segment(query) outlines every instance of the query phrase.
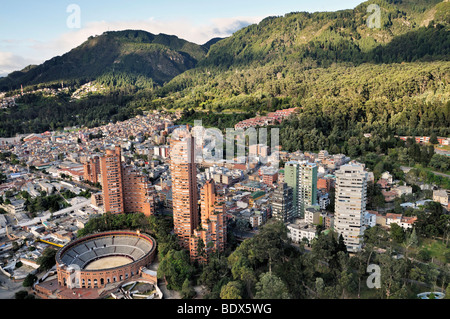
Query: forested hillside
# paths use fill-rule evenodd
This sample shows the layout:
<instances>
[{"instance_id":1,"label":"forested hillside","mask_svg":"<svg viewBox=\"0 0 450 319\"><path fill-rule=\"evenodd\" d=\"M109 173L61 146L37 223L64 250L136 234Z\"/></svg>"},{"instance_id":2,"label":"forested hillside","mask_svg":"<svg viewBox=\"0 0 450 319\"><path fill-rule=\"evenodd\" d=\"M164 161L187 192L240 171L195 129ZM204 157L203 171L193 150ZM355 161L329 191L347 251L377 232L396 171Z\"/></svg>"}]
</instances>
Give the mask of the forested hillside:
<instances>
[{"instance_id":1,"label":"forested hillside","mask_svg":"<svg viewBox=\"0 0 450 319\"><path fill-rule=\"evenodd\" d=\"M448 136L450 127L449 82L450 54L449 22L450 2L434 0L370 0L352 9L335 12L291 13L278 17L268 17L259 23L242 29L227 39L214 39L200 46L166 35L155 36L146 32L134 31L115 32L91 39L66 55L1 80L0 85L15 79L16 84L25 79L34 84L25 91L50 85L42 80L47 79L56 87L60 82L51 82L55 74L66 74L65 84L72 87L70 92L51 99L36 93L18 99L18 106L0 113L0 135L4 136L56 128L77 124L90 126L125 118L146 110L160 109L186 112L182 122L191 122L195 119L203 119L207 125L223 128L232 126L239 120L278 109L298 106L301 110L298 117L283 124L283 145L287 150L304 149L314 150L333 145L345 151L345 142L351 137L360 138L364 132L389 138L394 135L429 135ZM108 88L104 93L86 97L79 101L71 101L70 94L88 79ZM378 4L381 11L380 28L370 28L366 22L371 13L366 11L370 4ZM108 53L99 52L100 48L111 48ZM105 69L99 61L110 61ZM156 68L163 62L163 70ZM48 112L50 106L55 112Z\"/></svg>"},{"instance_id":2,"label":"forested hillside","mask_svg":"<svg viewBox=\"0 0 450 319\"><path fill-rule=\"evenodd\" d=\"M187 115L190 121L194 120L193 111L201 118L208 119L218 112L231 113L264 113L278 109L296 106L301 108L299 116L283 124L280 139L284 149L292 151L299 149L316 151L333 146L336 152L342 151L346 153L349 139L353 137L360 141L364 133L372 133L376 139L389 138L395 135L429 135L448 136L450 124L449 83L450 54L449 21L450 3L435 1L368 1L351 10L335 12L305 13L291 13L281 17L270 17L260 23L241 30L234 35L213 45L206 57L199 63L199 67L181 74L158 91L158 99L142 99L147 108L192 109ZM368 17L367 6L376 2L381 8L381 29L371 29L365 24Z\"/></svg>"},{"instance_id":3,"label":"forested hillside","mask_svg":"<svg viewBox=\"0 0 450 319\"><path fill-rule=\"evenodd\" d=\"M379 0L365 2L353 9L335 12L291 13L281 17L268 17L258 24L243 29L212 47L207 56L199 65L203 66L240 67L250 65L257 66L276 61L293 62L307 62L314 60L318 66L325 66L339 62L350 62L355 65L368 62L375 63L396 63L416 61L447 60L450 46L450 39L448 33L448 19L441 13L449 11L449 3L442 3L437 9L432 6L440 1L420 1L390 1ZM381 12L380 28L370 28L366 22L371 13L366 11L370 4L379 4ZM424 11L438 20L424 21Z\"/></svg>"},{"instance_id":4,"label":"forested hillside","mask_svg":"<svg viewBox=\"0 0 450 319\"><path fill-rule=\"evenodd\" d=\"M156 35L143 31L127 30L118 32L108 32L96 37L91 37L83 44L60 57L56 57L40 65L12 73L8 77L0 79L0 91L17 90L21 85L25 87L42 84L55 83L59 84L63 81L68 85L78 85L105 75L123 72L132 76L143 76L160 85L187 70L196 66L197 62L206 55L207 49L176 37L163 34Z\"/></svg>"}]
</instances>

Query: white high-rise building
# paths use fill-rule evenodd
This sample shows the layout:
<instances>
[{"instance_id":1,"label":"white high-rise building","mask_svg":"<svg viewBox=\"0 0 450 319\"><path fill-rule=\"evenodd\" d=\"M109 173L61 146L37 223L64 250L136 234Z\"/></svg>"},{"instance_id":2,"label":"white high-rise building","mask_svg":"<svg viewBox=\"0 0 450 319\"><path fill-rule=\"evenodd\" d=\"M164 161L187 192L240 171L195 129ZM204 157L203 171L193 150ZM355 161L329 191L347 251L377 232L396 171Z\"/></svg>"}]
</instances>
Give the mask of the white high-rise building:
<instances>
[{"instance_id":1,"label":"white high-rise building","mask_svg":"<svg viewBox=\"0 0 450 319\"><path fill-rule=\"evenodd\" d=\"M364 215L366 212L367 188L368 173L365 170L363 164L350 164L341 167L338 171L335 172L336 178L335 211L335 230L343 236L348 252L356 252L360 250L362 245L362 236L365 230L364 223Z\"/></svg>"}]
</instances>

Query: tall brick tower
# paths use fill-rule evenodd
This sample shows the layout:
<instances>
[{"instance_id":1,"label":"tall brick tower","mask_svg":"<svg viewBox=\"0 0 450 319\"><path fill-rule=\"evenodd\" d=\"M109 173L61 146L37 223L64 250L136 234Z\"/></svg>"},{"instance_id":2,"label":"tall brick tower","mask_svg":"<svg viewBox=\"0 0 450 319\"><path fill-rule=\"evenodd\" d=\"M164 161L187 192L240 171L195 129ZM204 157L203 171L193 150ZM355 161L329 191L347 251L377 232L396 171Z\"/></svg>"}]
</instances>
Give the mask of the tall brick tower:
<instances>
[{"instance_id":1,"label":"tall brick tower","mask_svg":"<svg viewBox=\"0 0 450 319\"><path fill-rule=\"evenodd\" d=\"M151 190L152 186L147 177L141 174L142 173L131 166L123 165L122 168L122 177L124 200L124 213L142 213L147 216L154 215L155 211L154 198L151 194Z\"/></svg>"},{"instance_id":2,"label":"tall brick tower","mask_svg":"<svg viewBox=\"0 0 450 319\"><path fill-rule=\"evenodd\" d=\"M225 205L223 196L219 195L216 191L214 180L210 180L201 188L201 223L197 229L195 229L190 239L190 254L191 260L197 260L201 262L207 262L211 253L216 252L223 252L225 248L227 239L227 232L225 214Z\"/></svg>"},{"instance_id":3,"label":"tall brick tower","mask_svg":"<svg viewBox=\"0 0 450 319\"><path fill-rule=\"evenodd\" d=\"M99 156L96 156L84 163L84 180L89 181L95 184L96 183L100 182L99 178L100 174L100 160Z\"/></svg>"},{"instance_id":4,"label":"tall brick tower","mask_svg":"<svg viewBox=\"0 0 450 319\"><path fill-rule=\"evenodd\" d=\"M123 183L122 178L121 151L120 146L116 146L114 150L107 150L105 156L100 159L100 164L101 182L103 190L103 203L105 212L110 212L114 214L123 213L124 209Z\"/></svg>"},{"instance_id":5,"label":"tall brick tower","mask_svg":"<svg viewBox=\"0 0 450 319\"><path fill-rule=\"evenodd\" d=\"M190 237L193 232L198 226L199 222L198 209L198 189L197 191L196 164L194 158L194 149L195 141L193 136L187 131L178 132L177 137L173 137L170 141L170 166L172 182L172 197L173 207L174 229L182 247L189 250Z\"/></svg>"},{"instance_id":6,"label":"tall brick tower","mask_svg":"<svg viewBox=\"0 0 450 319\"><path fill-rule=\"evenodd\" d=\"M152 194L151 184L146 176L142 175L140 171L131 166L125 165L121 160L121 148L117 145L114 150L107 150L106 155L100 158L100 176L103 192L103 199L104 211L115 214L126 213L142 213L148 216L155 214L155 200Z\"/></svg>"}]
</instances>

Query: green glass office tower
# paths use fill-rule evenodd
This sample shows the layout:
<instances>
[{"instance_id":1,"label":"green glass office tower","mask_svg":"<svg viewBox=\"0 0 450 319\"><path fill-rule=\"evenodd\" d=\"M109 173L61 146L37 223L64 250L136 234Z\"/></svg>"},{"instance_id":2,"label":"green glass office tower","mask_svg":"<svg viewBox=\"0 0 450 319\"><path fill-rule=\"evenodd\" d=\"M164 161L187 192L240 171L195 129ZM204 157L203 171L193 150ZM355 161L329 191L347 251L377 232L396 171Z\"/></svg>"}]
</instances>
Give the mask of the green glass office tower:
<instances>
[{"instance_id":1,"label":"green glass office tower","mask_svg":"<svg viewBox=\"0 0 450 319\"><path fill-rule=\"evenodd\" d=\"M299 163L296 161L291 161L286 163L285 162L285 166L284 181L288 186L292 188L293 192L292 201L293 199L293 217L296 218L298 217L299 205L298 201L299 189Z\"/></svg>"},{"instance_id":2,"label":"green glass office tower","mask_svg":"<svg viewBox=\"0 0 450 319\"><path fill-rule=\"evenodd\" d=\"M317 182L318 168L316 164L307 162L300 162L299 179L299 217L303 218L306 208L317 204Z\"/></svg>"},{"instance_id":3,"label":"green glass office tower","mask_svg":"<svg viewBox=\"0 0 450 319\"><path fill-rule=\"evenodd\" d=\"M309 207L317 204L317 179L318 168L316 164L305 161L304 162L290 161L285 164L285 174L284 179L285 183L293 189L293 203L294 201L293 214L293 218L303 218L305 209Z\"/></svg>"}]
</instances>

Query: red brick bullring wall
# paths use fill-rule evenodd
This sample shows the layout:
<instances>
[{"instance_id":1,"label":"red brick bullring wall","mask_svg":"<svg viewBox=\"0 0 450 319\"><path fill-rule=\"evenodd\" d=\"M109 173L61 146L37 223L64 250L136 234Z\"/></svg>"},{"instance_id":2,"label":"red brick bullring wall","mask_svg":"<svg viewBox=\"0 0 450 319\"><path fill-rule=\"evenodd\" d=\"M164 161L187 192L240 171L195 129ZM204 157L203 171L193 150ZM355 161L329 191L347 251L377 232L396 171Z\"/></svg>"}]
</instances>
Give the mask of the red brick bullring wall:
<instances>
[{"instance_id":1,"label":"red brick bullring wall","mask_svg":"<svg viewBox=\"0 0 450 319\"><path fill-rule=\"evenodd\" d=\"M62 261L62 257L73 248L83 243L93 240L93 239L117 236L128 236L143 239L151 243L151 249L141 258L132 262L132 263L115 268L95 270L89 270L83 269L79 270L79 286L75 288L103 288L109 283L120 282L138 274L141 268L147 266L153 262L156 252L156 243L155 239L148 235L129 231L113 231L111 232L105 232L87 236L73 241L68 244L59 250L56 256L56 260L58 283L59 285L67 287L70 280L74 281L75 276L73 273L71 279L71 272L69 268L70 265L65 265Z\"/></svg>"}]
</instances>

